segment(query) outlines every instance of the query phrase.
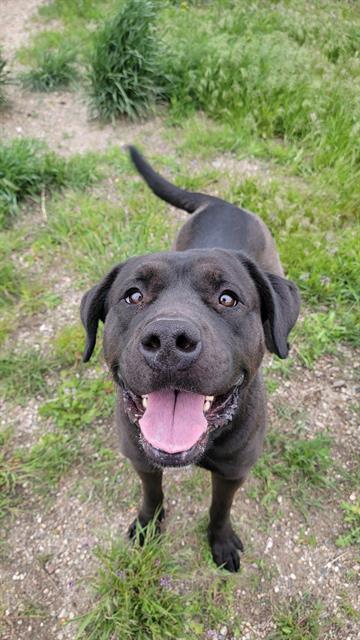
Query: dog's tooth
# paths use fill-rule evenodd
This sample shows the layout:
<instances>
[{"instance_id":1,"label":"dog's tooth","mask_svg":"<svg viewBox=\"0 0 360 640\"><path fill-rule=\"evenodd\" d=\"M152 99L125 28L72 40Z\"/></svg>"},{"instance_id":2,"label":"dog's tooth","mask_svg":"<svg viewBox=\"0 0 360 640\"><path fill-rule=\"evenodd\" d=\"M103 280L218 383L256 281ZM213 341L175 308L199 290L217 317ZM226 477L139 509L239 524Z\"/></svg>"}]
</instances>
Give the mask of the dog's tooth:
<instances>
[{"instance_id":1,"label":"dog's tooth","mask_svg":"<svg viewBox=\"0 0 360 640\"><path fill-rule=\"evenodd\" d=\"M143 396L142 397L142 402L143 406L146 410L148 402L148 397L149 396L145 395Z\"/></svg>"},{"instance_id":2,"label":"dog's tooth","mask_svg":"<svg viewBox=\"0 0 360 640\"><path fill-rule=\"evenodd\" d=\"M214 396L211 396L209 395L205 397L205 401L210 401L208 402L212 403L214 399Z\"/></svg>"},{"instance_id":3,"label":"dog's tooth","mask_svg":"<svg viewBox=\"0 0 360 640\"><path fill-rule=\"evenodd\" d=\"M206 412L209 410L211 406L211 402L208 400L207 400L204 402L203 411Z\"/></svg>"}]
</instances>

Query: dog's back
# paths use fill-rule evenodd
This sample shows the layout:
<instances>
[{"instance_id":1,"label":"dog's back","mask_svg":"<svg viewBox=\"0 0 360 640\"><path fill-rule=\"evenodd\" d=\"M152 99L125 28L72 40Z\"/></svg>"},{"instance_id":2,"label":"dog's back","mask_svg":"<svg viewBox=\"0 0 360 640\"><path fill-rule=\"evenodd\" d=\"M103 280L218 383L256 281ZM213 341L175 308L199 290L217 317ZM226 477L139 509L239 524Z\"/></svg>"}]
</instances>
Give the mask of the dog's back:
<instances>
[{"instance_id":1,"label":"dog's back","mask_svg":"<svg viewBox=\"0 0 360 640\"><path fill-rule=\"evenodd\" d=\"M154 170L134 147L130 146L129 151L133 162L139 172L153 192L161 199L178 208L194 214L182 227L177 237L174 248L178 251L199 248L220 248L243 251L266 271L279 275L283 275L283 271L271 233L263 221L256 215L216 197L201 193L191 192L177 187L169 182Z\"/></svg>"}]
</instances>

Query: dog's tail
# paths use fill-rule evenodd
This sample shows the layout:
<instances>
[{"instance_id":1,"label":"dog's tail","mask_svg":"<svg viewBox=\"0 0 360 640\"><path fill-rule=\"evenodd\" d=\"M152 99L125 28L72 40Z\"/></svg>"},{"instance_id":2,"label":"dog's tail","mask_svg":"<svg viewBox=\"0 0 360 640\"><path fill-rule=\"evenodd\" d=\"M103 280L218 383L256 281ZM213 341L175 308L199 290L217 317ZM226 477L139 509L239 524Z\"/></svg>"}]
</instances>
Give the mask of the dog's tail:
<instances>
[{"instance_id":1,"label":"dog's tail","mask_svg":"<svg viewBox=\"0 0 360 640\"><path fill-rule=\"evenodd\" d=\"M169 182L154 170L134 146L128 146L129 153L135 166L150 188L158 197L176 207L192 213L202 205L207 204L216 198L199 193L190 192L177 187Z\"/></svg>"}]
</instances>

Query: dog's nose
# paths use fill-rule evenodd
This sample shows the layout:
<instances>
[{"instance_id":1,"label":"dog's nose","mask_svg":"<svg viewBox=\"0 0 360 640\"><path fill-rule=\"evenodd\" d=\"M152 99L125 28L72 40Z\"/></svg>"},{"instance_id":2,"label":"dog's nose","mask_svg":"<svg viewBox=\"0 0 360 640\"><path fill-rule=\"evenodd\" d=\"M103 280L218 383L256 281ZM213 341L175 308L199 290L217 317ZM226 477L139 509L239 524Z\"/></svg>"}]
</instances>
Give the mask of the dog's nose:
<instances>
[{"instance_id":1,"label":"dog's nose","mask_svg":"<svg viewBox=\"0 0 360 640\"><path fill-rule=\"evenodd\" d=\"M146 326L140 340L139 349L149 366L154 369L167 369L184 370L190 367L199 357L201 350L201 341L199 329L190 322L186 320L170 319L164 319L154 320Z\"/></svg>"}]
</instances>

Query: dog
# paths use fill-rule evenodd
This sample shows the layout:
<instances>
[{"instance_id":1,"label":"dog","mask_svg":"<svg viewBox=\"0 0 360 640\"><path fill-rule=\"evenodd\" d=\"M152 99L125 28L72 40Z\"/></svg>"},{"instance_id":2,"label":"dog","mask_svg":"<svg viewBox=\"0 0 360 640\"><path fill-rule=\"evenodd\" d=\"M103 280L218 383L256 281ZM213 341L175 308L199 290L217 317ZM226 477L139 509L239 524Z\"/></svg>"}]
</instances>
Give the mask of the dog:
<instances>
[{"instance_id":1,"label":"dog","mask_svg":"<svg viewBox=\"0 0 360 640\"><path fill-rule=\"evenodd\" d=\"M104 356L117 388L116 417L122 453L130 459L142 482L142 503L136 519L129 528L129 538L135 538L138 522L143 531L153 518L159 530L163 515L162 468L196 464L212 473L212 492L208 538L215 563L231 572L239 571L242 542L231 527L230 512L233 499L261 452L266 425L266 400L261 365L266 348L281 358L286 358L289 350L288 336L299 315L300 298L297 286L285 277L270 230L256 215L215 197L178 188L159 175L134 147L129 147L130 156L136 168L155 195L174 206L193 214L180 230L172 251L133 257L117 265L82 297L80 315L86 331L86 343L83 360L88 362L94 349L99 321L104 323Z\"/></svg>"}]
</instances>

